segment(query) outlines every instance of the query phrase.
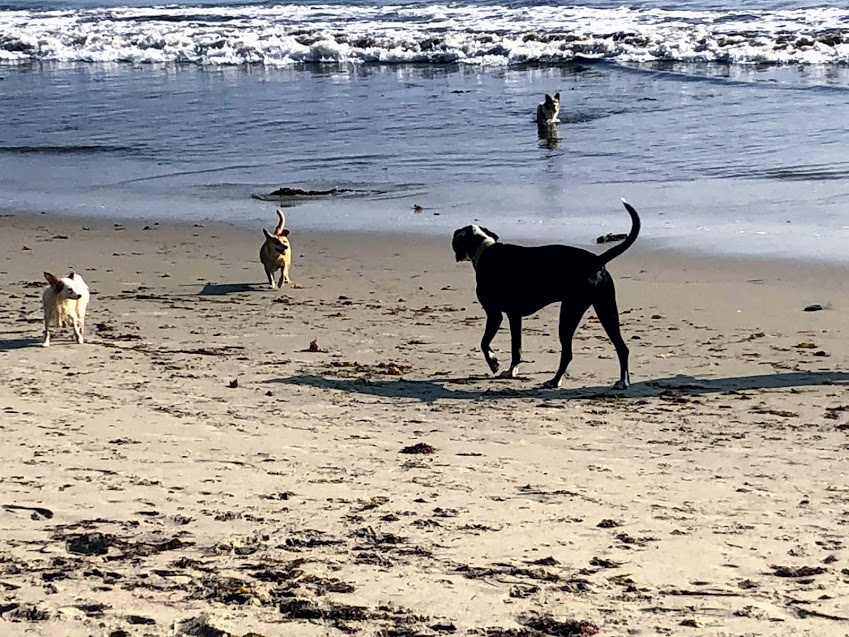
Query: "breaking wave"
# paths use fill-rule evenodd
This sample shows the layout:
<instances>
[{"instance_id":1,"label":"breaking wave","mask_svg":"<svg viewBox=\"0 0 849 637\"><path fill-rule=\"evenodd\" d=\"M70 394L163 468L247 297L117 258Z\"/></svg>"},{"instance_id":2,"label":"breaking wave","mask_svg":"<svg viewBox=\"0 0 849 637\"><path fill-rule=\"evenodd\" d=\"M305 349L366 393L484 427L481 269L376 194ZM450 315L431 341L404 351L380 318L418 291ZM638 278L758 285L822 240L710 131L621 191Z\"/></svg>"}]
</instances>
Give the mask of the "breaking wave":
<instances>
[{"instance_id":1,"label":"breaking wave","mask_svg":"<svg viewBox=\"0 0 849 637\"><path fill-rule=\"evenodd\" d=\"M669 61L733 64L849 64L849 10L826 7L775 11L697 11L625 8L605 9L588 7L453 4L372 6L283 4L277 5L133 7L43 11L17 10L0 11L0 62L25 62L34 60L76 62L171 63L284 66L308 63L406 63L490 65L561 64L590 59L635 63Z\"/></svg>"}]
</instances>

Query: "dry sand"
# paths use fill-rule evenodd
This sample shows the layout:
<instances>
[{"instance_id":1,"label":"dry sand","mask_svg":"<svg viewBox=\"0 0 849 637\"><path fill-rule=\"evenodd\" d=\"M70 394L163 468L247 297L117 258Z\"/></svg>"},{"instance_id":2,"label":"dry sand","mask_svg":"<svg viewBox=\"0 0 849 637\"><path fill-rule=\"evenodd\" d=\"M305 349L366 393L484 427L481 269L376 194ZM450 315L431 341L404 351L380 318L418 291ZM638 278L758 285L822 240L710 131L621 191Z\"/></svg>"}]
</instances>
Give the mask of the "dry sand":
<instances>
[{"instance_id":1,"label":"dry sand","mask_svg":"<svg viewBox=\"0 0 849 637\"><path fill-rule=\"evenodd\" d=\"M267 290L257 254L262 234L220 225L171 226L8 215L0 220L3 293L0 322L0 635L172 635L176 629L195 635L592 635L698 635L846 635L849 630L849 488L845 455L849 436L848 272L837 267L726 260L632 251L610 265L617 282L625 336L632 348L633 387L622 394L608 389L619 373L612 347L590 315L576 336L574 365L561 390L540 389L557 364L556 307L526 321L524 377L515 381L491 380L477 346L483 326L469 263L455 264L447 238L300 234L292 221L296 289ZM92 287L85 345L75 346L67 332L40 348L42 270L63 274L73 267ZM509 356L507 325L495 340L503 360ZM404 454L403 447L430 444L432 454ZM833 309L806 314L803 306L829 302Z\"/></svg>"}]
</instances>

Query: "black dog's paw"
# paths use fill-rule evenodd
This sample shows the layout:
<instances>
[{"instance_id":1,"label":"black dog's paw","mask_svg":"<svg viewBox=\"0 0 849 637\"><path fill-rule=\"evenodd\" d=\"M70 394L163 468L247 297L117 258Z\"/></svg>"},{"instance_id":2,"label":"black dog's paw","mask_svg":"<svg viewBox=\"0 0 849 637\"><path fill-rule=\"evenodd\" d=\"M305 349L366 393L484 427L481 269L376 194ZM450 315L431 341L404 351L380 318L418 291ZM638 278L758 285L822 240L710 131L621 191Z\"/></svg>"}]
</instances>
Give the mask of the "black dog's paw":
<instances>
[{"instance_id":1,"label":"black dog's paw","mask_svg":"<svg viewBox=\"0 0 849 637\"><path fill-rule=\"evenodd\" d=\"M491 359L487 361L487 362L493 374L497 373L499 371L500 367L498 360L494 358Z\"/></svg>"}]
</instances>

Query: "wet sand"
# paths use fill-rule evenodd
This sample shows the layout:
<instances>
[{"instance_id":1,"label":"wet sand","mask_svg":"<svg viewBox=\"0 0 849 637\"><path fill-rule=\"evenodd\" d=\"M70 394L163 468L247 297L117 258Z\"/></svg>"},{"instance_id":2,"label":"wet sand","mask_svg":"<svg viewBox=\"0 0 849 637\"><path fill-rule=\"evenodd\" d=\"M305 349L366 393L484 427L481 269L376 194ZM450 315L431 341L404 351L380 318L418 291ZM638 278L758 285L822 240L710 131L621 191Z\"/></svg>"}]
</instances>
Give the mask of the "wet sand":
<instances>
[{"instance_id":1,"label":"wet sand","mask_svg":"<svg viewBox=\"0 0 849 637\"><path fill-rule=\"evenodd\" d=\"M0 217L4 302L0 308L0 482L0 633L7 635L292 635L592 635L802 635L846 635L849 618L849 562L846 550L849 347L845 316L849 300L846 268L784 262L731 260L634 250L612 263L626 340L632 348L632 387L624 393L608 389L619 375L615 355L594 316L588 315L575 338L575 359L560 391L543 389L559 357L554 306L525 321L523 376L513 381L491 379L478 347L483 325L470 263L454 264L449 238L303 233L292 227L294 289L267 290L257 255L262 233L221 225L183 226L20 215ZM64 275L72 267L92 288L85 346L73 345L68 330L40 348L42 270ZM494 343L504 361L510 356L506 324ZM831 309L803 312L813 302Z\"/></svg>"}]
</instances>

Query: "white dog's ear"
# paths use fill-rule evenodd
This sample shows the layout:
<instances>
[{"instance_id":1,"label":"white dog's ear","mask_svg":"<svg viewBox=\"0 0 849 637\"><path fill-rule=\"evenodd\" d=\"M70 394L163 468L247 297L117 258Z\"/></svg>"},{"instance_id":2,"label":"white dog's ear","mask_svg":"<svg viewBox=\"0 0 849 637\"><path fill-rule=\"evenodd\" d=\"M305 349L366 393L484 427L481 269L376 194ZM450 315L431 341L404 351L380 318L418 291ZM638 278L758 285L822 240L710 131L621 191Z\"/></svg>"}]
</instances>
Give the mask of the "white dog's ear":
<instances>
[{"instance_id":1,"label":"white dog's ear","mask_svg":"<svg viewBox=\"0 0 849 637\"><path fill-rule=\"evenodd\" d=\"M68 276L68 278L73 279L75 278L75 272L71 271Z\"/></svg>"},{"instance_id":2,"label":"white dog's ear","mask_svg":"<svg viewBox=\"0 0 849 637\"><path fill-rule=\"evenodd\" d=\"M280 230L279 236L287 237L290 233L289 229L284 229L286 228Z\"/></svg>"}]
</instances>

